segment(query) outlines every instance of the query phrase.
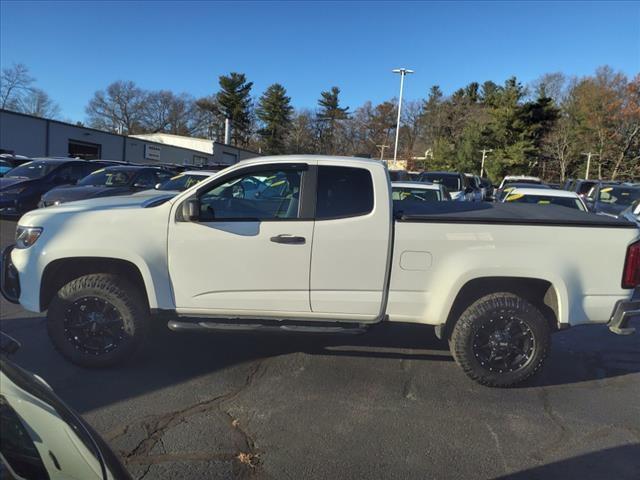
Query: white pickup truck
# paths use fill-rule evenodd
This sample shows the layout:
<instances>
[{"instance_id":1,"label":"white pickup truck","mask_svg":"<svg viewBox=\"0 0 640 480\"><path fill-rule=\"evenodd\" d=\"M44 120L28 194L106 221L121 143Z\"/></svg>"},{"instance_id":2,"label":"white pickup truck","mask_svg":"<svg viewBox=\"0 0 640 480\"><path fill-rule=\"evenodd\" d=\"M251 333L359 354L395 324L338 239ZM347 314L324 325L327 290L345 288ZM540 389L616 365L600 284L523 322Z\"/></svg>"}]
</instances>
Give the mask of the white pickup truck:
<instances>
[{"instance_id":1,"label":"white pickup truck","mask_svg":"<svg viewBox=\"0 0 640 480\"><path fill-rule=\"evenodd\" d=\"M305 156L263 157L241 162L177 195L91 199L35 210L23 216L18 223L16 244L3 252L2 291L6 298L33 312L48 311L48 330L53 343L66 358L82 366L112 366L130 356L144 338L151 321L164 321L175 331L272 330L297 332L358 333L380 322L410 322L435 326L437 336L448 341L455 360L472 379L489 386L512 386L539 371L550 347L550 333L579 324L608 323L613 333L632 334L628 319L640 313L640 244L638 227L626 221L553 206L449 202L423 202L393 207L388 171L382 163L364 159Z\"/></svg>"}]
</instances>

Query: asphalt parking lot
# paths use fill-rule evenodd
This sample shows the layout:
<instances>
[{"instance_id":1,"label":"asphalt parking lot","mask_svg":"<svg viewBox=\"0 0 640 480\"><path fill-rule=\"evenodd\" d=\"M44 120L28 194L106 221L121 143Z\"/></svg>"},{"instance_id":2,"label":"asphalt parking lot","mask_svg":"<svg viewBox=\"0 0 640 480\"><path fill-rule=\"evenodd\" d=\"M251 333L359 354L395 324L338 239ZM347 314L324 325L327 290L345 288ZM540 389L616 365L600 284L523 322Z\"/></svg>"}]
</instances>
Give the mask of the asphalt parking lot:
<instances>
[{"instance_id":1,"label":"asphalt parking lot","mask_svg":"<svg viewBox=\"0 0 640 480\"><path fill-rule=\"evenodd\" d=\"M67 363L50 345L42 317L1 300L1 328L24 344L14 360L42 377L104 436L121 456L135 478L160 479L249 478L290 479L313 478L582 478L640 479L640 336L617 337L602 327L575 328L555 335L552 354L542 375L523 387L505 390L484 388L470 381L454 363L445 344L437 340L427 327L383 325L358 337L213 334L176 334L157 328L142 351L126 366L103 370L85 370ZM16 222L0 221L2 247L12 241Z\"/></svg>"}]
</instances>

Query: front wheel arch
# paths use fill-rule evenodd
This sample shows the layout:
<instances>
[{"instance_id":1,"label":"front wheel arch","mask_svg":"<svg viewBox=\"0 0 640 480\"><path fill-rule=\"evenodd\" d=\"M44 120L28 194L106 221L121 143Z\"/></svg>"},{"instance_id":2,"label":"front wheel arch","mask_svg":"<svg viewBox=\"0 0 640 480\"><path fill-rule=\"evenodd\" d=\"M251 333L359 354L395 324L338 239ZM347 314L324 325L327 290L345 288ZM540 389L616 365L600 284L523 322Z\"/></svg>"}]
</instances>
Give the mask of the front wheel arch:
<instances>
[{"instance_id":1,"label":"front wheel arch","mask_svg":"<svg viewBox=\"0 0 640 480\"><path fill-rule=\"evenodd\" d=\"M111 274L124 278L139 291L148 309L150 308L149 298L144 279L140 269L132 262L120 259L101 257L75 257L73 258L64 258L53 261L46 266L43 272L40 287L40 311L47 310L52 299L63 286L75 279L90 274Z\"/></svg>"}]
</instances>

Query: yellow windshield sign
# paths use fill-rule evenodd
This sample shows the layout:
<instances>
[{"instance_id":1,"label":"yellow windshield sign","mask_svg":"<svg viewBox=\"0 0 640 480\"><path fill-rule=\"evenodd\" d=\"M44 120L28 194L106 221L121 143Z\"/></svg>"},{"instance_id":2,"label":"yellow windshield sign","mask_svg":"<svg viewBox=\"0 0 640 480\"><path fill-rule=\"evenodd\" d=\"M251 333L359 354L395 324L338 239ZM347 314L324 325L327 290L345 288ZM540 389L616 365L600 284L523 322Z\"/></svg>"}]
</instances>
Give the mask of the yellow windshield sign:
<instances>
[{"instance_id":1,"label":"yellow windshield sign","mask_svg":"<svg viewBox=\"0 0 640 480\"><path fill-rule=\"evenodd\" d=\"M511 202L509 201L514 201L524 197L524 194L512 194L507 197L506 201Z\"/></svg>"},{"instance_id":2,"label":"yellow windshield sign","mask_svg":"<svg viewBox=\"0 0 640 480\"><path fill-rule=\"evenodd\" d=\"M180 178L185 175L183 174L179 174L175 176L170 179L171 180L175 180Z\"/></svg>"},{"instance_id":3,"label":"yellow windshield sign","mask_svg":"<svg viewBox=\"0 0 640 480\"><path fill-rule=\"evenodd\" d=\"M613 189L613 187L606 187L608 188L604 188L600 191L605 193L607 192L611 192Z\"/></svg>"},{"instance_id":4,"label":"yellow windshield sign","mask_svg":"<svg viewBox=\"0 0 640 480\"><path fill-rule=\"evenodd\" d=\"M542 205L547 205L551 203L551 201L549 200L539 200L537 203L537 204Z\"/></svg>"}]
</instances>

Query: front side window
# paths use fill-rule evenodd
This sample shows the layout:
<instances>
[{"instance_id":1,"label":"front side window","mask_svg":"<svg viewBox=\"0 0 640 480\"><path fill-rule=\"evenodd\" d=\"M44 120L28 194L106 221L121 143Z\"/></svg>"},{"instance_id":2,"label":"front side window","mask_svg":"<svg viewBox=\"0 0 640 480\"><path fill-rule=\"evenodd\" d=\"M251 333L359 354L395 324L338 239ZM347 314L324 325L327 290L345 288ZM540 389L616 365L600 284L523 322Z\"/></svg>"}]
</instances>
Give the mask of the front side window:
<instances>
[{"instance_id":1,"label":"front side window","mask_svg":"<svg viewBox=\"0 0 640 480\"><path fill-rule=\"evenodd\" d=\"M302 175L302 170L292 169L274 169L248 173L234 177L216 185L200 197L200 221L245 220L261 220L294 219L299 218L300 191Z\"/></svg>"},{"instance_id":2,"label":"front side window","mask_svg":"<svg viewBox=\"0 0 640 480\"><path fill-rule=\"evenodd\" d=\"M317 198L316 209L316 218L320 220L324 219L341 218L364 215L373 211L374 201L373 182L368 170L359 168L332 166L320 166L318 170Z\"/></svg>"}]
</instances>

